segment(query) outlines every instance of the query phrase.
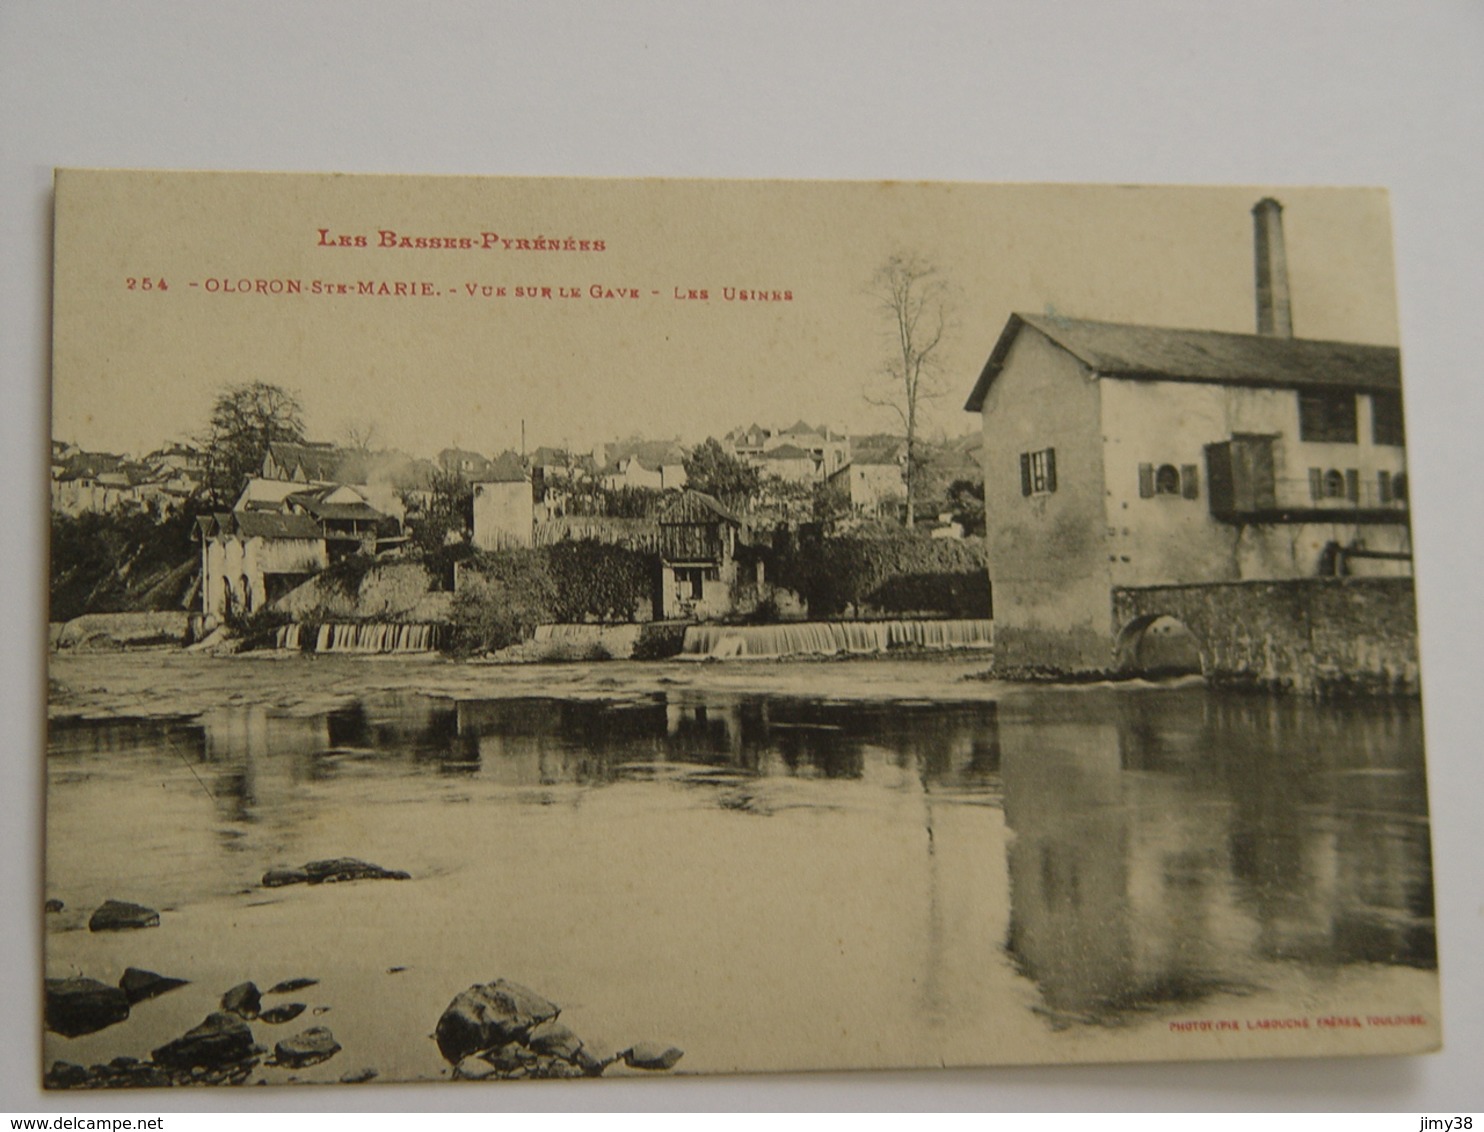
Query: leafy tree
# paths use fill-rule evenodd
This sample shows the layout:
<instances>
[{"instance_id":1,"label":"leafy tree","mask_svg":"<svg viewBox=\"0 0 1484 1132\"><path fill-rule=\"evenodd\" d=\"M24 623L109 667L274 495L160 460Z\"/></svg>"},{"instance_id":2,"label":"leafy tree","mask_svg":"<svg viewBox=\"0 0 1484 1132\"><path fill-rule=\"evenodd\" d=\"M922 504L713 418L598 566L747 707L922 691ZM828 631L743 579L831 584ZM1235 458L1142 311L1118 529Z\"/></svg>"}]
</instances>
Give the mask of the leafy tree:
<instances>
[{"instance_id":1,"label":"leafy tree","mask_svg":"<svg viewBox=\"0 0 1484 1132\"><path fill-rule=\"evenodd\" d=\"M437 470L429 478L425 503L416 510L417 517L412 526L412 540L426 551L435 551L452 541L458 541L472 533L474 487L459 472ZM403 503L410 505L419 497L412 493L403 493Z\"/></svg>"},{"instance_id":2,"label":"leafy tree","mask_svg":"<svg viewBox=\"0 0 1484 1132\"><path fill-rule=\"evenodd\" d=\"M757 468L735 456L713 437L709 437L706 441L692 449L683 460L688 487L713 495L729 505L740 507L758 491L761 484L761 475Z\"/></svg>"},{"instance_id":3,"label":"leafy tree","mask_svg":"<svg viewBox=\"0 0 1484 1132\"><path fill-rule=\"evenodd\" d=\"M279 386L260 381L229 386L219 393L213 405L206 436L202 440L206 460L205 483L208 492L217 506L230 506L248 478L258 474L270 445L276 443L302 443L305 439L302 407L296 395Z\"/></svg>"},{"instance_id":4,"label":"leafy tree","mask_svg":"<svg viewBox=\"0 0 1484 1132\"><path fill-rule=\"evenodd\" d=\"M875 275L870 288L888 322L889 351L881 373L881 394L866 396L867 403L892 409L901 419L906 441L906 524L909 531L915 525L920 414L926 402L942 395L940 348L947 328L949 288L933 265L915 256L892 255Z\"/></svg>"},{"instance_id":5,"label":"leafy tree","mask_svg":"<svg viewBox=\"0 0 1484 1132\"><path fill-rule=\"evenodd\" d=\"M961 525L966 536L983 536L986 531L986 522L984 498L984 485L982 480L958 479L948 486L947 503L954 520Z\"/></svg>"}]
</instances>

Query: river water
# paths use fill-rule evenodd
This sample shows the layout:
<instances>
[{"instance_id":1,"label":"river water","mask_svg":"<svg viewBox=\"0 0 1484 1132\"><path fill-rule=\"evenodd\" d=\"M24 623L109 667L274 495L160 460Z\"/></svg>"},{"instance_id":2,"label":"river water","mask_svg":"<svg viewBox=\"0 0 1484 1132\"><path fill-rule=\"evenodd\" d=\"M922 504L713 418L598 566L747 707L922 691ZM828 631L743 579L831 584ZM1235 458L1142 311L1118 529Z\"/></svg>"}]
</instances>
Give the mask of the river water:
<instances>
[{"instance_id":1,"label":"river water","mask_svg":"<svg viewBox=\"0 0 1484 1132\"><path fill-rule=\"evenodd\" d=\"M320 1014L256 1032L265 1046L311 1022L331 1026L344 1052L297 1078L327 1081L365 1065L391 1081L448 1076L430 1035L443 1006L465 986L506 976L547 995L591 1046L612 1051L645 1038L683 1047L682 1072L1339 1052L1419 1046L1438 1030L1432 895L1420 720L1416 700L1369 700L1332 704L1210 691L1201 685L1031 689L964 681L959 664L621 665L499 671L307 657L273 665L134 657L56 664L48 763L47 894L67 907L47 917L47 974L115 979L130 964L192 981L138 1007L126 1022L80 1038L46 1035L46 1057L88 1063L147 1052L199 1022L229 985L309 976L321 982L295 996ZM411 873L412 880L262 889L266 869L347 855ZM87 912L111 896L161 909L160 928L102 935L86 931ZM1258 1044L1238 1049L1210 1031L1211 1019L1236 1020ZM186 718L162 714L174 686L193 710Z\"/></svg>"}]
</instances>

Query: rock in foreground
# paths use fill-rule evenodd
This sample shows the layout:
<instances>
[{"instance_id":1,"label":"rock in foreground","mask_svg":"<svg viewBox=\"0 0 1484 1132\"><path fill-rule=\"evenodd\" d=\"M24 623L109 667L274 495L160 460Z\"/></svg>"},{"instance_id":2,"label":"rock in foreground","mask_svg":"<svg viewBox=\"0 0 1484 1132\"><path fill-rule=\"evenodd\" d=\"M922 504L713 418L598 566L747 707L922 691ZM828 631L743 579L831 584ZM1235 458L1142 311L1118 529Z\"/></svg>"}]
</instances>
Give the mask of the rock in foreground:
<instances>
[{"instance_id":1,"label":"rock in foreground","mask_svg":"<svg viewBox=\"0 0 1484 1132\"><path fill-rule=\"evenodd\" d=\"M633 1068L655 1071L670 1070L683 1056L683 1051L676 1047L650 1042L640 1042L621 1054L626 1065Z\"/></svg>"},{"instance_id":2,"label":"rock in foreground","mask_svg":"<svg viewBox=\"0 0 1484 1132\"><path fill-rule=\"evenodd\" d=\"M294 1036L279 1042L275 1046L274 1055L278 1064L299 1068L320 1063L330 1058L342 1048L329 1028L316 1025Z\"/></svg>"},{"instance_id":3,"label":"rock in foreground","mask_svg":"<svg viewBox=\"0 0 1484 1132\"><path fill-rule=\"evenodd\" d=\"M441 1055L451 1064L456 1064L471 1053L500 1047L512 1041L524 1042L534 1027L557 1016L559 1007L527 988L502 978L491 983L472 986L455 997L438 1021L435 1036Z\"/></svg>"},{"instance_id":4,"label":"rock in foreground","mask_svg":"<svg viewBox=\"0 0 1484 1132\"><path fill-rule=\"evenodd\" d=\"M521 985L501 979L489 984L473 986L456 997L439 1020L435 1033L441 1054L453 1065L452 1078L459 1080L598 1077L621 1056L630 1067L652 1070L669 1070L684 1056L678 1048L657 1043L639 1043L617 1055L604 1058L588 1047L570 1027L556 1019L560 1008Z\"/></svg>"},{"instance_id":5,"label":"rock in foreground","mask_svg":"<svg viewBox=\"0 0 1484 1132\"><path fill-rule=\"evenodd\" d=\"M67 1037L74 1037L94 1032L129 1018L131 1002L123 990L86 977L65 979L47 979L45 985L45 1024L47 1029Z\"/></svg>"},{"instance_id":6,"label":"rock in foreground","mask_svg":"<svg viewBox=\"0 0 1484 1132\"><path fill-rule=\"evenodd\" d=\"M302 883L313 885L357 880L376 879L405 880L411 877L407 872L387 869L377 865L352 858L334 858L309 862L300 868L274 868L265 873L261 882L264 887L280 887Z\"/></svg>"},{"instance_id":7,"label":"rock in foreground","mask_svg":"<svg viewBox=\"0 0 1484 1132\"><path fill-rule=\"evenodd\" d=\"M159 914L156 910L137 904L109 899L93 913L89 921L89 929L93 932L136 929L159 926L160 921Z\"/></svg>"},{"instance_id":8,"label":"rock in foreground","mask_svg":"<svg viewBox=\"0 0 1484 1132\"><path fill-rule=\"evenodd\" d=\"M118 984L131 1005L159 995L176 988L187 984L187 980L166 976L140 968L130 967L125 970Z\"/></svg>"},{"instance_id":9,"label":"rock in foreground","mask_svg":"<svg viewBox=\"0 0 1484 1132\"><path fill-rule=\"evenodd\" d=\"M201 1023L182 1036L153 1051L151 1057L158 1065L176 1068L215 1067L246 1060L258 1052L250 1027L240 1018L228 1013L213 1012Z\"/></svg>"},{"instance_id":10,"label":"rock in foreground","mask_svg":"<svg viewBox=\"0 0 1484 1132\"><path fill-rule=\"evenodd\" d=\"M261 993L253 982L247 981L231 988L223 994L221 1001L222 1010L245 1019L251 1019L258 1016L261 1006Z\"/></svg>"}]
</instances>

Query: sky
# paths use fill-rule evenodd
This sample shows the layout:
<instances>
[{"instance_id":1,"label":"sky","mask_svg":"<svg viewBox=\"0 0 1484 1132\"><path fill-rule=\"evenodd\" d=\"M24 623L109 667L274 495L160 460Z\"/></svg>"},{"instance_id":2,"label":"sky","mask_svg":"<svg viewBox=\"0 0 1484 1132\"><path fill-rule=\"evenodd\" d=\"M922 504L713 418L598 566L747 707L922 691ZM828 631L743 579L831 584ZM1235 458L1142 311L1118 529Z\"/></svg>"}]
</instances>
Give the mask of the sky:
<instances>
[{"instance_id":1,"label":"sky","mask_svg":"<svg viewBox=\"0 0 1484 1132\"><path fill-rule=\"evenodd\" d=\"M913 256L932 266L949 294L949 325L941 347L940 395L926 406L924 431L956 435L978 425L961 407L1011 311L1245 332L1254 330L1251 207L1267 189L485 178L63 171L57 179L52 436L92 449L140 454L202 432L214 397L229 384L267 380L297 393L311 438L340 442L350 428L374 427L374 444L428 457L450 445L494 453L543 444L590 447L629 435L697 441L754 422L776 429L802 419L856 434L897 428L895 416L877 406L894 329L871 284L891 255ZM1388 201L1379 190L1283 189L1295 332L1301 337L1397 344Z\"/></svg>"}]
</instances>

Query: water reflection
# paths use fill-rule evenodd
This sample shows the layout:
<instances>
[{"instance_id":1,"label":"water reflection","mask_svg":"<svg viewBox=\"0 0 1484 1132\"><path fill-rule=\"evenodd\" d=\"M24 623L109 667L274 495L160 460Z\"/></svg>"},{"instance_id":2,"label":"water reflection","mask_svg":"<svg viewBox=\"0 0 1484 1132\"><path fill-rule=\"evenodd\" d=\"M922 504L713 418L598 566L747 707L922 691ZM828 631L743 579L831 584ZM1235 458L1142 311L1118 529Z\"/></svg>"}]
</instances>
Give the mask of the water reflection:
<instances>
[{"instance_id":1,"label":"water reflection","mask_svg":"<svg viewBox=\"0 0 1484 1132\"><path fill-rule=\"evenodd\" d=\"M985 964L1016 969L1035 984L1042 1010L1058 1025L1113 1022L1220 991L1267 987L1293 970L1315 975L1349 964L1435 966L1427 819L1417 707L1413 701L1357 701L1336 707L1193 688L1156 691L1031 690L995 703L862 703L674 689L610 701L548 698L457 702L407 693L377 693L323 714L296 714L259 705L223 705L194 721L85 723L57 726L50 735L54 788L108 772L113 790L142 792L158 775L128 775L139 763L188 767L214 815L217 843L235 857L260 856L230 874L236 881L294 857L303 831L353 805L392 803L415 795L436 805L470 798L553 801L615 786L694 789L700 806L767 816L780 811L752 791L788 785L787 804L891 828L903 847L899 867L922 896L919 986L926 1015L948 1020ZM767 821L747 835L767 841Z\"/></svg>"},{"instance_id":2,"label":"water reflection","mask_svg":"<svg viewBox=\"0 0 1484 1132\"><path fill-rule=\"evenodd\" d=\"M1410 701L1356 702L1337 707L1262 697L1224 696L1195 690L1140 695L1091 693L1076 699L1020 698L999 716L1006 819L1015 836L1008 852L1012 897L1008 951L1042 990L1045 1007L1056 1020L1115 1020L1129 1010L1197 999L1214 990L1260 986L1273 975L1268 964L1295 962L1323 968L1362 962L1427 967L1435 965L1430 868L1419 720Z\"/></svg>"}]
</instances>

